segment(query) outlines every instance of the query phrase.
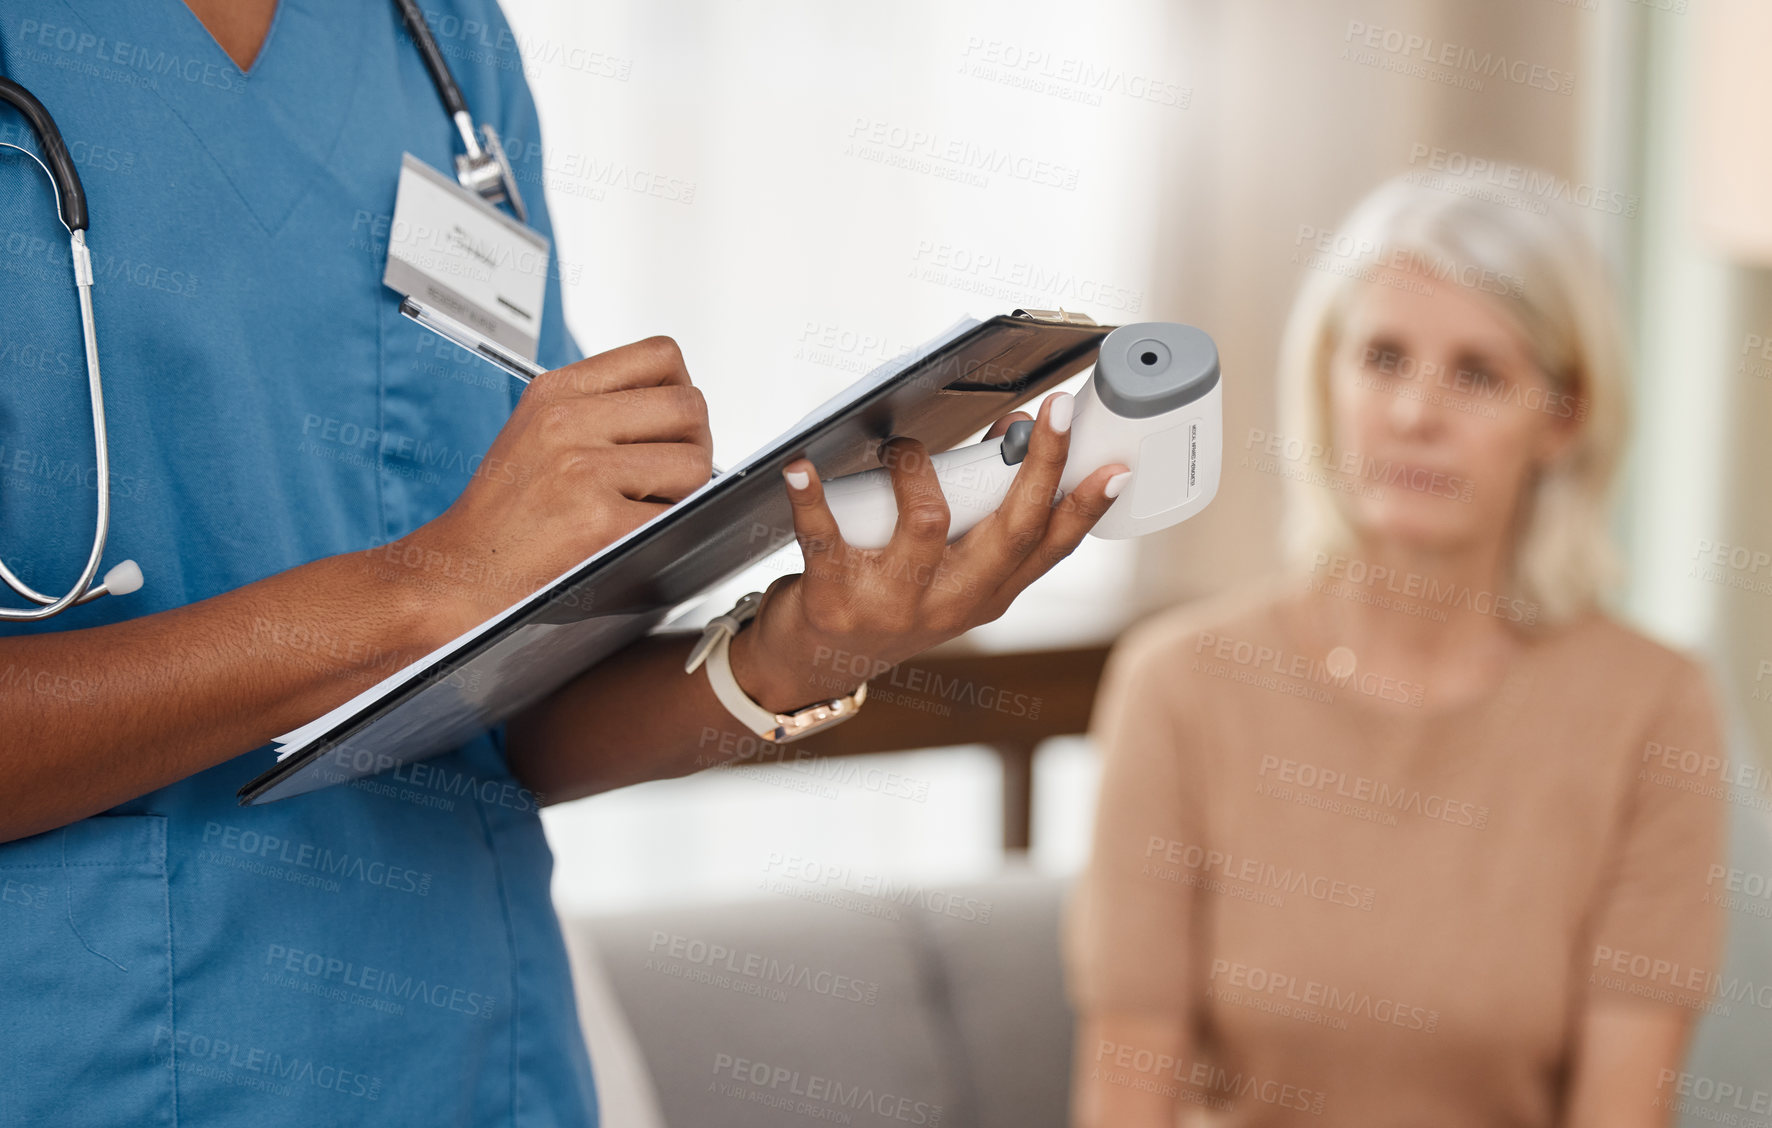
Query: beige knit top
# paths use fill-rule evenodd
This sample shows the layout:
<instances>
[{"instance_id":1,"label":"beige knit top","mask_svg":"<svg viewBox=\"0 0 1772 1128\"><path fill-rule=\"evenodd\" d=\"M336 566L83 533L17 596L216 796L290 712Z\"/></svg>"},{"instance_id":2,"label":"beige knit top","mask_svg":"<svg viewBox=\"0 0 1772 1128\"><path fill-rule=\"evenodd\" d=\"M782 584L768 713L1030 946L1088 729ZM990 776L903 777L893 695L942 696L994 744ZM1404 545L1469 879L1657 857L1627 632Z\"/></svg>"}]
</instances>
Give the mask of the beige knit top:
<instances>
[{"instance_id":1,"label":"beige knit top","mask_svg":"<svg viewBox=\"0 0 1772 1128\"><path fill-rule=\"evenodd\" d=\"M1716 762L1724 757L1712 692L1700 665L1599 613L1535 634L1495 695L1466 705L1439 707L1405 671L1362 669L1323 632L1323 594L1297 584L1170 610L1132 627L1111 653L1091 725L1103 771L1092 855L1067 906L1064 941L1070 996L1079 1011L1164 1012L1188 1017L1194 1044L1181 1063L1106 1047L1090 1057L1107 1082L1160 1088L1216 1125L1550 1125L1557 1121L1583 1003L1601 993L1639 1005L1703 1008L1719 982L1721 806Z\"/></svg>"}]
</instances>

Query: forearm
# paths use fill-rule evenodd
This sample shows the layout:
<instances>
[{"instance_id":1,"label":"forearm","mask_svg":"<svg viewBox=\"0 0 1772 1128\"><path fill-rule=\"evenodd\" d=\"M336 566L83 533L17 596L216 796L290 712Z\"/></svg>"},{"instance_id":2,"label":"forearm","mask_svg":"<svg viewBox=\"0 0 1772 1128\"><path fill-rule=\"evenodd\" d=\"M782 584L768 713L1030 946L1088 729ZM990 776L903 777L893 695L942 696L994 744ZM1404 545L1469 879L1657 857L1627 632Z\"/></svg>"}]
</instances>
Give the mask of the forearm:
<instances>
[{"instance_id":1,"label":"forearm","mask_svg":"<svg viewBox=\"0 0 1772 1128\"><path fill-rule=\"evenodd\" d=\"M1173 1128L1181 1087L1193 1078L1187 1022L1180 1016L1103 1012L1080 1014L1074 1053L1071 1118L1072 1128Z\"/></svg>"},{"instance_id":2,"label":"forearm","mask_svg":"<svg viewBox=\"0 0 1772 1128\"><path fill-rule=\"evenodd\" d=\"M1679 1007L1622 1000L1600 1000L1588 1003L1582 1017L1564 1123L1569 1128L1662 1128L1673 1121L1674 1092L1667 1083L1682 1066L1695 1020L1692 1012Z\"/></svg>"},{"instance_id":3,"label":"forearm","mask_svg":"<svg viewBox=\"0 0 1772 1128\"><path fill-rule=\"evenodd\" d=\"M668 632L641 639L506 724L508 757L513 773L546 803L561 802L649 780L682 776L732 759L755 747L758 738L736 721L715 696L704 667L686 675L683 665L700 632ZM812 663L764 657L752 646L757 636L747 628L732 640L730 653L734 679L760 706L784 713L852 691L855 683L816 676Z\"/></svg>"},{"instance_id":4,"label":"forearm","mask_svg":"<svg viewBox=\"0 0 1772 1128\"><path fill-rule=\"evenodd\" d=\"M103 627L0 639L0 796L0 842L41 832L102 811L249 751L343 702L466 628L449 602L431 597L380 550L325 558L188 606Z\"/></svg>"}]
</instances>

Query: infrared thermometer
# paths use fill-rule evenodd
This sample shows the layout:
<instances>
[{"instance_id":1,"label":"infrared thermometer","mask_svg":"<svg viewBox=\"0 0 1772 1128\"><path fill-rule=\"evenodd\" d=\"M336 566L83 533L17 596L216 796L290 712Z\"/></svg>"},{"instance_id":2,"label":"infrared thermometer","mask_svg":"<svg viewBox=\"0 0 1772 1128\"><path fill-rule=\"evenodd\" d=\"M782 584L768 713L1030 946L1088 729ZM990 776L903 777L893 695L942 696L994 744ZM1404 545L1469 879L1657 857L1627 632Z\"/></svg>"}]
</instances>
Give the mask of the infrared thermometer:
<instances>
[{"instance_id":1,"label":"infrared thermometer","mask_svg":"<svg viewBox=\"0 0 1772 1128\"><path fill-rule=\"evenodd\" d=\"M1124 540L1173 526L1202 510L1217 493L1222 461L1222 403L1218 354L1212 339L1200 329L1177 323L1150 322L1120 326L1103 338L1094 371L1075 399L1068 455L1053 504L1103 464L1122 463L1131 469L1130 481L1091 530L1096 537ZM1035 422L1013 422L1003 436L930 456L950 509L949 543L957 539L1001 504L1026 453ZM857 548L884 548L894 531L898 511L887 467L834 478L825 484L825 495L845 541Z\"/></svg>"}]
</instances>

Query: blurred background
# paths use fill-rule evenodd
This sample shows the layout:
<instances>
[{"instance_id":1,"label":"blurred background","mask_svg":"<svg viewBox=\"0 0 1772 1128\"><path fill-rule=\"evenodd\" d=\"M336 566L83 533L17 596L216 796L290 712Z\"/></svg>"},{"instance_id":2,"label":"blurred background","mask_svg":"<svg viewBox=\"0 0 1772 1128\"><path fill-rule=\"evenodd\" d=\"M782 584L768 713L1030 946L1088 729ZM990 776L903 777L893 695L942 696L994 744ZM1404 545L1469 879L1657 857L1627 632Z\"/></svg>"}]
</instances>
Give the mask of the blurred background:
<instances>
[{"instance_id":1,"label":"blurred background","mask_svg":"<svg viewBox=\"0 0 1772 1128\"><path fill-rule=\"evenodd\" d=\"M1204 327L1219 343L1225 382L1226 469L1218 498L1201 517L1132 543L1090 540L997 622L889 674L865 713L815 750L861 754L721 769L548 809L561 912L642 919L686 906L765 899L790 863L822 890L893 881L941 891L1017 871L1062 878L1085 856L1095 770L1083 727L1104 648L1138 616L1265 572L1276 564L1281 480L1237 465L1250 432L1272 430L1278 331L1311 259L1309 244L1379 180L1402 171L1453 189L1486 179L1575 204L1615 269L1635 359L1636 431L1615 517L1630 576L1614 610L1652 635L1710 659L1740 755L1757 756L1772 734L1772 565L1772 445L1772 66L1772 6L1758 0L1120 0L1086 6L1038 1L869 5L787 0L504 0L541 118L569 325L587 354L661 331L677 338L710 405L719 462L740 458L837 390L960 318L1032 307L1081 311L1103 323L1173 319ZM1509 63L1499 70L1426 61L1420 43L1452 43ZM792 549L730 586L732 596L799 568ZM1764 804L1736 808L1737 818L1764 822Z\"/></svg>"}]
</instances>

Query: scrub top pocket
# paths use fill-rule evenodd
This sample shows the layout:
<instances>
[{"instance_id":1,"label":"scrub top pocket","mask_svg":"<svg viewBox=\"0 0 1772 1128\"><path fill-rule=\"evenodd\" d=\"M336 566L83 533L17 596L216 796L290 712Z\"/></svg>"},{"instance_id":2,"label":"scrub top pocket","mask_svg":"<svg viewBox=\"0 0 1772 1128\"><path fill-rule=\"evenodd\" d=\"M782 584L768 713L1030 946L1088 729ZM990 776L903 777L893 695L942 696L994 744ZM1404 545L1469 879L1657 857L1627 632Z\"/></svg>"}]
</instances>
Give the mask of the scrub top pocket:
<instances>
[{"instance_id":1,"label":"scrub top pocket","mask_svg":"<svg viewBox=\"0 0 1772 1128\"><path fill-rule=\"evenodd\" d=\"M46 833L0 845L0 927L6 959L0 979L0 1127L57 1124L174 1124L173 1035L170 929L165 817L156 815L95 816Z\"/></svg>"}]
</instances>

